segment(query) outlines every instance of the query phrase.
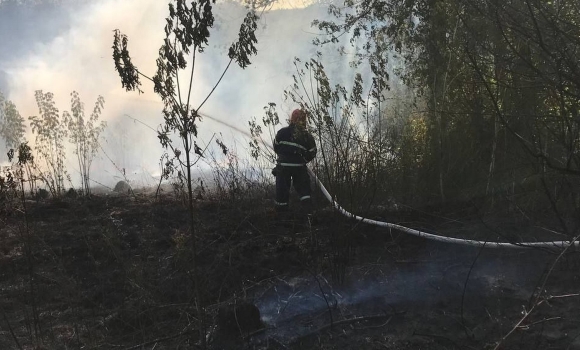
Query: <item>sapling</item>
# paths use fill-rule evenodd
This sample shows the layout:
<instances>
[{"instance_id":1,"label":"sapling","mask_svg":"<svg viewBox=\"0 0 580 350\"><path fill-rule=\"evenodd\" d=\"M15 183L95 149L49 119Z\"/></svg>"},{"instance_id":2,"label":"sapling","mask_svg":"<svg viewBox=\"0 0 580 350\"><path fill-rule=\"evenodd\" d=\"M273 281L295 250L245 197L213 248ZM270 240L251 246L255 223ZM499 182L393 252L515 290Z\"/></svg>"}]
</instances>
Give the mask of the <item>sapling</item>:
<instances>
[{"instance_id":1,"label":"sapling","mask_svg":"<svg viewBox=\"0 0 580 350\"><path fill-rule=\"evenodd\" d=\"M39 115L28 117L31 122L32 132L36 135L35 144L36 153L42 164L37 164L37 170L41 165L45 171L39 171L40 177L51 193L53 197L59 197L65 190L64 180L69 177L65 167L66 152L64 144L64 140L68 133L63 118L59 115L59 111L54 102L54 96L51 92L43 93L40 89L34 93L39 110Z\"/></svg>"},{"instance_id":2,"label":"sapling","mask_svg":"<svg viewBox=\"0 0 580 350\"><path fill-rule=\"evenodd\" d=\"M4 98L1 92L0 94L0 138L4 139L5 146L9 150L18 150L21 145L26 142L24 137L26 128L24 119L18 111L15 104L11 101ZM35 189L35 177L33 160L31 159L23 165L30 192L33 193Z\"/></svg>"},{"instance_id":3,"label":"sapling","mask_svg":"<svg viewBox=\"0 0 580 350\"><path fill-rule=\"evenodd\" d=\"M81 101L78 93L74 90L71 94L71 113L63 112L64 122L68 129L68 134L70 142L75 146L74 152L77 157L78 164L81 177L81 187L85 196L90 196L90 169L94 158L99 148L99 138L106 125L105 121L98 122L104 103L104 98L101 96L98 97L93 110L89 118L87 119L84 112L84 105Z\"/></svg>"},{"instance_id":4,"label":"sapling","mask_svg":"<svg viewBox=\"0 0 580 350\"><path fill-rule=\"evenodd\" d=\"M200 340L202 347L205 347L205 326L203 302L201 296L196 260L197 254L195 233L192 180L191 169L194 163L191 152L201 153L202 149L197 142L198 131L196 122L200 119L200 110L214 91L233 61L243 69L250 64L250 57L258 52L255 46L257 40L255 35L258 17L255 6L250 7L240 27L238 40L231 45L228 52L229 61L222 74L212 90L197 106L193 106L191 93L193 86L197 55L202 53L209 43L210 31L214 25L214 8L215 0L203 0L193 1L189 4L183 0L173 0L168 5L169 14L166 19L164 29L165 37L159 51L159 56L156 61L157 71L153 77L143 74L133 63L129 54L127 37L118 29L114 31L113 50L113 58L116 70L119 74L123 86L126 90L142 92L140 76L153 82L153 89L162 99L164 106L162 112L164 120L158 131L158 138L163 148L169 148L175 153L175 147L170 136L178 135L184 155L178 160L184 171L187 182L188 208L193 259L192 269L197 312L200 320ZM182 91L182 82L184 78L189 81L186 89ZM187 73L189 60L192 64Z\"/></svg>"}]
</instances>

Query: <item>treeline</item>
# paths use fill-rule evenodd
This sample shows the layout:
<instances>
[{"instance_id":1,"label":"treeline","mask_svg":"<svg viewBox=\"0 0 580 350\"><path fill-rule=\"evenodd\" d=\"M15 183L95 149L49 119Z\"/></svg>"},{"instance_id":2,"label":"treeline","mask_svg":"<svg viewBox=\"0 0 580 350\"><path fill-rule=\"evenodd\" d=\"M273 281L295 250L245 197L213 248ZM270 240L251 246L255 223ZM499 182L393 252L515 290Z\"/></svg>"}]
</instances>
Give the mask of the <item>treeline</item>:
<instances>
[{"instance_id":1,"label":"treeline","mask_svg":"<svg viewBox=\"0 0 580 350\"><path fill-rule=\"evenodd\" d=\"M355 79L350 87L333 85L319 56L307 62L296 61L294 84L287 92L287 97L299 103L311 112L313 129L322 147L318 172L344 200L360 206L392 196L398 201L418 206L470 202L482 207L515 210L554 210L559 216L574 213L579 208L578 179L580 172L579 141L580 49L579 7L576 1L492 0L382 1L374 0L329 7L334 20L313 22L328 35L317 41L318 45L339 43L347 32L351 38L342 51L357 52L353 61ZM368 64L372 75L364 79L358 72L362 64Z\"/></svg>"}]
</instances>

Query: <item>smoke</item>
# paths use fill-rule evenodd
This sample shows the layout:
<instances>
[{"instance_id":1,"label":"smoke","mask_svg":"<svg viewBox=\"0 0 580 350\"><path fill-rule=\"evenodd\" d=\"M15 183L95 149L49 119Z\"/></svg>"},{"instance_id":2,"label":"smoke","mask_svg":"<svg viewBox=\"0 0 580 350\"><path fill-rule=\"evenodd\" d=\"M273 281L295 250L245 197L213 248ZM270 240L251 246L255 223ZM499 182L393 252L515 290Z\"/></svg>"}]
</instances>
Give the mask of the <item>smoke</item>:
<instances>
[{"instance_id":1,"label":"smoke","mask_svg":"<svg viewBox=\"0 0 580 350\"><path fill-rule=\"evenodd\" d=\"M462 302L469 312L480 312L487 317L485 307L479 308L482 298L511 298L525 303L534 291L546 268L554 257L536 250L530 251L485 250L480 253L478 248L427 242L423 248L416 249L411 256L397 262L389 260L388 256L382 264L366 264L349 268L346 272L346 278L343 284L332 283L320 275L314 277L310 275L294 277L285 280L282 276L256 292L254 301L260 310L262 320L273 329L266 332L265 337L272 337L284 344L290 344L294 339L313 333L317 328L329 323L328 309L332 310L335 320L364 316L391 315L402 310L428 311L434 308L450 311L459 310Z\"/></svg>"},{"instance_id":2,"label":"smoke","mask_svg":"<svg viewBox=\"0 0 580 350\"><path fill-rule=\"evenodd\" d=\"M0 91L7 91L8 89L8 75L6 72L2 71L0 71Z\"/></svg>"},{"instance_id":3,"label":"smoke","mask_svg":"<svg viewBox=\"0 0 580 350\"><path fill-rule=\"evenodd\" d=\"M162 153L155 132L125 115L131 116L156 129L162 122L162 105L150 82L143 80L144 94L123 91L113 64L111 47L114 29L119 29L129 37L129 47L133 61L141 71L150 76L154 75L156 68L155 63L162 40L168 2L155 0L43 1L6 1L0 2L0 31L2 35L0 54L0 87L8 99L13 101L24 118L38 113L34 97L35 89L54 93L57 106L61 111L70 110L70 92L78 91L87 111L91 111L99 94L105 97L105 106L102 117L108 124L103 143L104 154L100 154L93 166L92 176L95 180L110 186L120 177L119 169L125 169L130 176L153 178L159 171L158 160ZM201 111L212 118L204 118L199 125L201 142L208 142L216 132L230 145L234 142L240 146L239 152L245 152L246 137L213 120L221 120L241 130L247 130L250 117L263 117L263 107L270 102L275 102L282 117L296 107L292 102L284 101L283 90L292 84L293 61L296 56L304 60L314 56L318 49L310 43L318 35L311 25L312 20L328 17L326 5L310 5L306 2L286 0L276 3L278 9L265 12L259 22L257 55L245 71L233 65ZM228 62L227 50L237 36L237 32L246 10L239 2L223 1L216 6L216 25L211 37L209 46L197 61L192 93L193 107L199 105L215 85ZM344 72L349 57L335 57L335 70ZM69 153L66 165L74 179L76 175L74 155ZM346 81L352 78L344 73ZM32 140L30 133L26 139Z\"/></svg>"}]
</instances>

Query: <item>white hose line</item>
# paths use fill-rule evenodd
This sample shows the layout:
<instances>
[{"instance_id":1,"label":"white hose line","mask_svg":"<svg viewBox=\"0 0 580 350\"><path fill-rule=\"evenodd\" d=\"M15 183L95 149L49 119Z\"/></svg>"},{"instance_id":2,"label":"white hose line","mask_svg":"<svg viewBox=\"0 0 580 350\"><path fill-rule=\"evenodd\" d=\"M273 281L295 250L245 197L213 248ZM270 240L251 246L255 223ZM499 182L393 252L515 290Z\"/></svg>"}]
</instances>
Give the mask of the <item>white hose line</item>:
<instances>
[{"instance_id":1,"label":"white hose line","mask_svg":"<svg viewBox=\"0 0 580 350\"><path fill-rule=\"evenodd\" d=\"M339 213L347 217L366 224L395 229L405 233L435 241L480 247L493 248L513 248L517 249L526 248L566 248L572 244L570 241L531 242L520 243L498 242L480 241L456 238L442 236L424 232L399 225L391 223L368 219L352 214L340 206L332 197L328 191L311 169L307 167L309 174L314 178L323 194ZM580 241L575 241L573 244L576 248L580 245Z\"/></svg>"}]
</instances>

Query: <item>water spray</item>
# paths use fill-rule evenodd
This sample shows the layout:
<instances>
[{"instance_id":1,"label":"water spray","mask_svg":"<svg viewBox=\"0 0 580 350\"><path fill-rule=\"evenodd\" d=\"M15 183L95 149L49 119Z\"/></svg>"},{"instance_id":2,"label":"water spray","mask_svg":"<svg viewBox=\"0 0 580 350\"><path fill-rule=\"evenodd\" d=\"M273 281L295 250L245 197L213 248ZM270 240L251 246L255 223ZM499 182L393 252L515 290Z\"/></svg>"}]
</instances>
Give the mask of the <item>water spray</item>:
<instances>
[{"instance_id":1,"label":"water spray","mask_svg":"<svg viewBox=\"0 0 580 350\"><path fill-rule=\"evenodd\" d=\"M347 217L366 224L387 228L395 229L401 232L434 241L470 246L490 248L509 248L513 249L532 248L558 248L563 249L572 246L576 247L580 246L580 241L576 240L572 241L552 241L512 243L510 242L499 242L481 241L448 237L425 232L400 225L392 223L368 219L351 213L342 207L339 203L335 201L322 182L310 168L307 168L308 172L315 180L323 194L330 203L338 212ZM215 117L200 113L199 115L221 124L247 136L252 137L250 133ZM273 150L272 145L262 140L264 145Z\"/></svg>"},{"instance_id":2,"label":"water spray","mask_svg":"<svg viewBox=\"0 0 580 350\"><path fill-rule=\"evenodd\" d=\"M214 117L208 115L204 113L199 113L197 114L203 118L206 118L223 125L240 133L246 135L244 136L253 137L250 133L245 130L239 128L227 122ZM272 148L272 146L268 144L264 143L269 147Z\"/></svg>"}]
</instances>

